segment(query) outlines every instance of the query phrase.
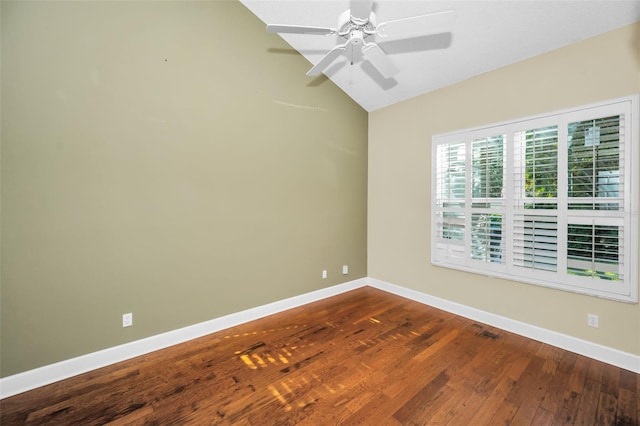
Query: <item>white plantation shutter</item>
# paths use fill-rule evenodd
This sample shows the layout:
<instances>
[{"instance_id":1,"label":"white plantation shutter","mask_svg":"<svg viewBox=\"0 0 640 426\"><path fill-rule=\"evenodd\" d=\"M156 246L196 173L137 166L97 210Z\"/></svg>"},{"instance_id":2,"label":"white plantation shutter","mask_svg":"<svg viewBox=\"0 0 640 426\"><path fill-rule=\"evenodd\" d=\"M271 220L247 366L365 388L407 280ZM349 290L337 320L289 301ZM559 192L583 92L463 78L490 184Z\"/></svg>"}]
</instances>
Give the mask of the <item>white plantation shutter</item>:
<instances>
[{"instance_id":1,"label":"white plantation shutter","mask_svg":"<svg viewBox=\"0 0 640 426\"><path fill-rule=\"evenodd\" d=\"M558 225L556 216L532 215L516 214L514 218L514 234L513 265L520 268L526 268L557 272L558 243Z\"/></svg>"},{"instance_id":2,"label":"white plantation shutter","mask_svg":"<svg viewBox=\"0 0 640 426\"><path fill-rule=\"evenodd\" d=\"M616 115L572 122L568 123L568 183L567 194L568 198L567 233L567 274L595 279L604 285L614 287L627 280L624 270L624 231L625 227L624 186L627 181L625 170L625 114Z\"/></svg>"},{"instance_id":3,"label":"white plantation shutter","mask_svg":"<svg viewBox=\"0 0 640 426\"><path fill-rule=\"evenodd\" d=\"M465 210L466 184L466 146L464 142L456 142L452 143L444 143L437 146L435 158L436 182L437 203L435 207L437 249L441 256L459 262L464 261L465 247L464 243L465 237Z\"/></svg>"},{"instance_id":4,"label":"white plantation shutter","mask_svg":"<svg viewBox=\"0 0 640 426\"><path fill-rule=\"evenodd\" d=\"M471 213L471 233L472 237L471 244L471 258L479 261L504 263L504 245L502 237L502 219L503 215L492 213L488 214L484 213Z\"/></svg>"},{"instance_id":5,"label":"white plantation shutter","mask_svg":"<svg viewBox=\"0 0 640 426\"><path fill-rule=\"evenodd\" d=\"M505 135L498 135L472 140L471 145L472 156L471 163L471 204L468 215L471 221L470 231L471 239L471 260L498 263L504 263L504 250L502 226L505 209L504 194L505 152Z\"/></svg>"},{"instance_id":6,"label":"white plantation shutter","mask_svg":"<svg viewBox=\"0 0 640 426\"><path fill-rule=\"evenodd\" d=\"M505 134L473 140L471 144L472 150L472 198L475 200L485 200L499 198L503 198L504 164L504 158L505 146L504 148Z\"/></svg>"},{"instance_id":7,"label":"white plantation shutter","mask_svg":"<svg viewBox=\"0 0 640 426\"><path fill-rule=\"evenodd\" d=\"M558 241L558 125L529 129L516 132L514 138L514 175L515 179L514 202L514 228L513 263L514 267L557 272Z\"/></svg>"},{"instance_id":8,"label":"white plantation shutter","mask_svg":"<svg viewBox=\"0 0 640 426\"><path fill-rule=\"evenodd\" d=\"M638 95L609 102L488 127L434 137L432 158L434 207L432 211L432 264L629 302L638 301L638 265L637 192L631 193L632 183L638 182Z\"/></svg>"},{"instance_id":9,"label":"white plantation shutter","mask_svg":"<svg viewBox=\"0 0 640 426\"><path fill-rule=\"evenodd\" d=\"M569 224L567 232L568 240L567 270L569 274L618 282L625 282L623 255L621 248L624 242L621 227L590 224Z\"/></svg>"}]
</instances>

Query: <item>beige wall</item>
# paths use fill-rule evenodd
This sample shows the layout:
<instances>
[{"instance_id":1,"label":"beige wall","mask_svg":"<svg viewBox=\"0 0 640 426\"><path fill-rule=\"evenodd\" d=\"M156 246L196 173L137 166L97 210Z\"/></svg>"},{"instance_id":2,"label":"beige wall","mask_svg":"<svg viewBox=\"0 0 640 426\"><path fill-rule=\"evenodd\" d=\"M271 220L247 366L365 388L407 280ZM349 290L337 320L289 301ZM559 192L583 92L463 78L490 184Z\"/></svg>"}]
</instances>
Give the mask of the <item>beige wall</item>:
<instances>
[{"instance_id":1,"label":"beige wall","mask_svg":"<svg viewBox=\"0 0 640 426\"><path fill-rule=\"evenodd\" d=\"M264 25L237 1L202 2L2 2L2 178L1 372L4 376L365 276L366 272L367 113L330 82L304 76L310 64L275 34L266 34ZM121 328L121 314L133 311L134 327ZM350 275L341 276L341 264L350 265ZM321 269L329 269L329 279L321 280Z\"/></svg>"},{"instance_id":2,"label":"beige wall","mask_svg":"<svg viewBox=\"0 0 640 426\"><path fill-rule=\"evenodd\" d=\"M431 139L433 135L512 119L632 94L640 92L640 23L620 29L498 70L372 113L369 118L369 177L368 268L369 276L486 311L635 354L640 356L640 305L617 302L436 267L430 265L430 207ZM587 312L600 315L600 326L597 330L587 326ZM634 185L637 196L639 186Z\"/></svg>"}]
</instances>

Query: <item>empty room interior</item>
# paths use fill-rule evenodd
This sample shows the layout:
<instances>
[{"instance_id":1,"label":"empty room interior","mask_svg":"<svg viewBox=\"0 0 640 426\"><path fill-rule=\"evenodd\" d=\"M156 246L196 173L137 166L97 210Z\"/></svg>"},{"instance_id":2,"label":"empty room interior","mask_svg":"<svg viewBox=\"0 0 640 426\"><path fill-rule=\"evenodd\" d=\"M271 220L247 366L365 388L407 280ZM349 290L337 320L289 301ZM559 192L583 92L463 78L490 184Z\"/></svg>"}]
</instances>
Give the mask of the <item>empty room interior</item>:
<instances>
[{"instance_id":1,"label":"empty room interior","mask_svg":"<svg viewBox=\"0 0 640 426\"><path fill-rule=\"evenodd\" d=\"M5 424L637 424L640 418L640 307L638 297L640 22L640 1L327 1L222 0L210 1L0 1L1 34L0 423ZM415 22L408 15L449 26L393 39L393 30ZM304 34L297 26L333 28ZM283 25L268 32L266 24Z\"/></svg>"}]
</instances>

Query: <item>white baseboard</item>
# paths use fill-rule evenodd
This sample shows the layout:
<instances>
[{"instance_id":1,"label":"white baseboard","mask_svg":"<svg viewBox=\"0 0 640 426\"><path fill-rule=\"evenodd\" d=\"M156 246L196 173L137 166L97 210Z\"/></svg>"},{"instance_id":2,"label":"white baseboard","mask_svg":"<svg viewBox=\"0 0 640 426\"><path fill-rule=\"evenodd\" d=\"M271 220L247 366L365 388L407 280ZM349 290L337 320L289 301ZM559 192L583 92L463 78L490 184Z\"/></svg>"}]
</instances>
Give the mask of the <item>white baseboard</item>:
<instances>
[{"instance_id":1,"label":"white baseboard","mask_svg":"<svg viewBox=\"0 0 640 426\"><path fill-rule=\"evenodd\" d=\"M563 349L625 369L640 374L640 356L629 353L539 327L511 319L436 297L410 289L402 287L372 278L368 278L366 282L369 286L413 300L463 317L486 324Z\"/></svg>"},{"instance_id":2,"label":"white baseboard","mask_svg":"<svg viewBox=\"0 0 640 426\"><path fill-rule=\"evenodd\" d=\"M367 279L363 278L293 297L189 326L92 353L48 365L0 379L0 399L14 395L68 378L96 369L194 339L238 325L352 290L367 285Z\"/></svg>"},{"instance_id":3,"label":"white baseboard","mask_svg":"<svg viewBox=\"0 0 640 426\"><path fill-rule=\"evenodd\" d=\"M621 351L497 315L372 278L363 278L268 304L132 342L52 364L0 379L0 399L14 395L109 365L181 343L238 325L368 285L430 306L570 351L622 368L635 372L640 374L640 356Z\"/></svg>"}]
</instances>

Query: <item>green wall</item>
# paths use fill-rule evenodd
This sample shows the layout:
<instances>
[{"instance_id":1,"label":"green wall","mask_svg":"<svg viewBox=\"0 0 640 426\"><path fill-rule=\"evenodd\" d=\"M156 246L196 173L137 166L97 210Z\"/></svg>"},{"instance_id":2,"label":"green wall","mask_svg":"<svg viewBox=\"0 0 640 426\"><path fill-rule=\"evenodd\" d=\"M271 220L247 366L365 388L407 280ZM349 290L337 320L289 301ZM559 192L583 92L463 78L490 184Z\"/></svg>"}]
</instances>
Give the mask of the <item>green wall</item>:
<instances>
[{"instance_id":1,"label":"green wall","mask_svg":"<svg viewBox=\"0 0 640 426\"><path fill-rule=\"evenodd\" d=\"M308 63L236 0L205 2L2 2L1 285L1 377L13 374L343 282L366 276L367 113L328 80L306 78ZM133 311L134 327L121 327L121 314ZM350 275L340 275L342 264L349 264ZM321 280L321 269L329 270L329 278Z\"/></svg>"}]
</instances>

